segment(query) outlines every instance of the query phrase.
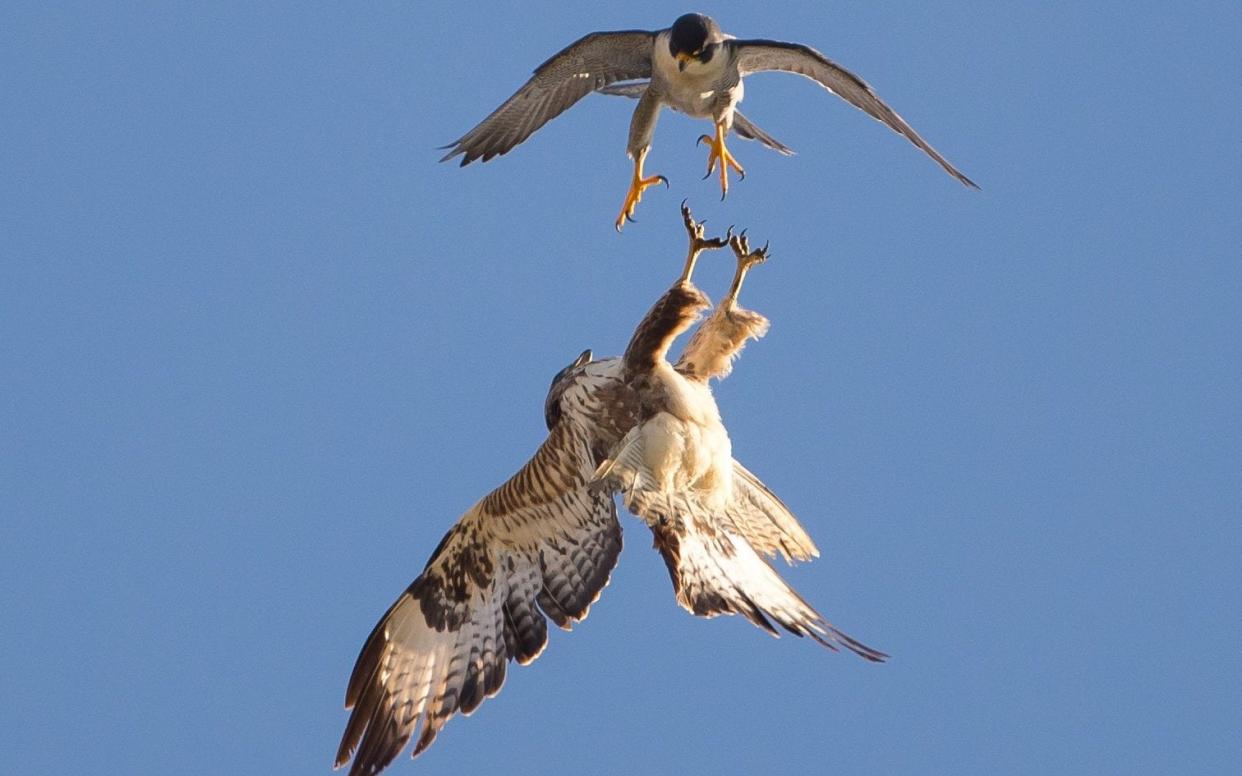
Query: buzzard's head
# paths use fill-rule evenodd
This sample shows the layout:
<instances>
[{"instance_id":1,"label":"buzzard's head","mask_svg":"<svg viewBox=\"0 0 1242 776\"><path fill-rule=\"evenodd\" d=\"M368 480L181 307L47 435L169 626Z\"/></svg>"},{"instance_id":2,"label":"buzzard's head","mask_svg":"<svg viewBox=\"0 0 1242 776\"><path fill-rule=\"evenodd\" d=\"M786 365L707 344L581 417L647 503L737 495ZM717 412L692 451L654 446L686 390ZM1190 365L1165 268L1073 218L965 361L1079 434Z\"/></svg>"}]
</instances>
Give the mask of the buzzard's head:
<instances>
[{"instance_id":1,"label":"buzzard's head","mask_svg":"<svg viewBox=\"0 0 1242 776\"><path fill-rule=\"evenodd\" d=\"M560 400L565 390L570 384L569 378L580 368L592 360L592 350L586 349L574 361L556 374L551 383L545 403L545 421L548 429L551 430L561 416Z\"/></svg>"}]
</instances>

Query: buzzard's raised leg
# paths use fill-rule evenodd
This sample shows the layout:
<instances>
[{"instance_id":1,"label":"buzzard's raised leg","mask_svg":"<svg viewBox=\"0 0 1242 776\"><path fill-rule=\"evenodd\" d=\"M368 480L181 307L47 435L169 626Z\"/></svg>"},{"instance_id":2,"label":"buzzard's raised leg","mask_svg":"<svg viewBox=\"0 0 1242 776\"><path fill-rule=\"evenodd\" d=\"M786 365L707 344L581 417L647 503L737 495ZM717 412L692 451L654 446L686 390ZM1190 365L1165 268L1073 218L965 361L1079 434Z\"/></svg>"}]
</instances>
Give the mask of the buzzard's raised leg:
<instances>
[{"instance_id":1,"label":"buzzard's raised leg","mask_svg":"<svg viewBox=\"0 0 1242 776\"><path fill-rule=\"evenodd\" d=\"M725 137L729 129L722 121L716 121L715 126L715 136L701 135L696 144L707 140L710 148L706 177L710 175L718 163L720 167L720 180L723 200L727 194L728 188L728 169L732 167L739 175L739 179L745 179L745 171L735 158L728 150L725 144Z\"/></svg>"},{"instance_id":2,"label":"buzzard's raised leg","mask_svg":"<svg viewBox=\"0 0 1242 776\"><path fill-rule=\"evenodd\" d=\"M681 208L683 219L689 238L689 245L687 257L683 272L678 281L679 285L689 283L699 254L708 249L718 249L730 244L732 237L731 226L723 238L704 238L704 222L696 222L686 202L682 202Z\"/></svg>"},{"instance_id":3,"label":"buzzard's raised leg","mask_svg":"<svg viewBox=\"0 0 1242 776\"><path fill-rule=\"evenodd\" d=\"M632 180L620 213L616 220L615 225L616 231L621 231L625 221L634 221L632 216L636 205L640 202L643 191L649 187L661 182L668 187L668 181L664 176L658 175L647 177L643 177L643 165L650 147L644 147L635 155L634 170Z\"/></svg>"},{"instance_id":4,"label":"buzzard's raised leg","mask_svg":"<svg viewBox=\"0 0 1242 776\"><path fill-rule=\"evenodd\" d=\"M761 248L751 252L745 230L740 235L729 235L729 242L737 259L737 269L729 290L719 305L722 309L731 310L735 308L742 284L746 275L750 268L767 260L769 247L767 243Z\"/></svg>"}]
</instances>

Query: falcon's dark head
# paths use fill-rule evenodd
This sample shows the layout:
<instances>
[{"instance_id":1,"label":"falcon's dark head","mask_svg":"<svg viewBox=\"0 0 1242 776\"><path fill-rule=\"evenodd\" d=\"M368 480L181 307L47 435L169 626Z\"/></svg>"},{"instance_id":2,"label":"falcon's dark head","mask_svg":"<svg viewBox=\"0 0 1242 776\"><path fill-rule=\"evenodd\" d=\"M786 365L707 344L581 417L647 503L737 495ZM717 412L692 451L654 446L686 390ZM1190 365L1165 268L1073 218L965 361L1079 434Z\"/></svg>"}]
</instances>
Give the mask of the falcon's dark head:
<instances>
[{"instance_id":1,"label":"falcon's dark head","mask_svg":"<svg viewBox=\"0 0 1242 776\"><path fill-rule=\"evenodd\" d=\"M684 70L687 64L692 61L703 63L710 61L716 52L722 37L719 29L714 20L702 14L693 13L681 16L675 21L670 30L669 41L670 54L678 61L679 70Z\"/></svg>"},{"instance_id":2,"label":"falcon's dark head","mask_svg":"<svg viewBox=\"0 0 1242 776\"><path fill-rule=\"evenodd\" d=\"M571 364L558 372L552 381L545 402L545 421L548 429L551 430L561 416L560 399L570 383L567 379L574 372L591 361L593 356L591 349L586 349Z\"/></svg>"}]
</instances>

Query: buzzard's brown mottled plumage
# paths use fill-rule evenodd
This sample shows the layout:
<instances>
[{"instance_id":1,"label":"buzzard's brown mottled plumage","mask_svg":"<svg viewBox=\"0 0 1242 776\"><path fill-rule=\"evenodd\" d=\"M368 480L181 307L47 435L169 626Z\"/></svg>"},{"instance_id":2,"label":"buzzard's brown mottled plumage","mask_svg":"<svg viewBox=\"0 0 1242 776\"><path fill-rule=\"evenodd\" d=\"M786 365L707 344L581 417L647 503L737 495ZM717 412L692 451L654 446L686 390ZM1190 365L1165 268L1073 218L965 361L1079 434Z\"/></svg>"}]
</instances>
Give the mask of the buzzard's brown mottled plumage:
<instances>
[{"instance_id":1,"label":"buzzard's brown mottled plumage","mask_svg":"<svg viewBox=\"0 0 1242 776\"><path fill-rule=\"evenodd\" d=\"M353 710L337 752L337 767L353 758L350 775L379 773L417 732L416 755L430 745L443 724L457 711L468 714L502 687L508 660L528 663L537 657L547 642L545 617L564 629L583 619L606 584L621 547L621 533L611 496L586 487L597 462L598 434L615 438L634 421L626 416L622 381L588 365L578 366L558 380L559 414L545 442L516 474L470 509L446 535L423 571L381 619L361 651L347 689L346 707Z\"/></svg>"},{"instance_id":2,"label":"buzzard's brown mottled plumage","mask_svg":"<svg viewBox=\"0 0 1242 776\"><path fill-rule=\"evenodd\" d=\"M611 493L593 479L609 462L606 455L668 406L676 391L661 395L660 384L694 381L710 401L706 379L722 375L745 339L759 335L754 314L736 307L736 287L697 334L683 364L691 379L677 373L665 359L669 346L710 303L688 280L701 249L724 246L725 240L707 240L685 210L692 246L682 278L657 302L640 323L623 358L592 361L588 350L554 378L545 404L549 436L520 470L473 506L444 537L419 576L384 614L361 650L346 690L346 708L352 709L335 759L338 767L352 760L350 776L378 774L415 736L414 756L427 749L450 716L469 713L501 689L510 659L524 665L536 659L548 641L547 620L565 629L583 619L607 583L623 542ZM884 657L835 630L793 591L757 553L801 561L819 553L793 515L757 478L726 454L722 465L731 484L714 508L691 487L674 493L641 490L626 495L627 505L648 523L668 567L679 603L697 615L739 613L773 633L772 621L833 648L840 643L874 661Z\"/></svg>"},{"instance_id":3,"label":"buzzard's brown mottled plumage","mask_svg":"<svg viewBox=\"0 0 1242 776\"><path fill-rule=\"evenodd\" d=\"M730 291L692 338L675 370L664 360L669 343L637 332L624 359L627 376L638 395L639 425L628 432L596 474L596 479L620 492L627 508L647 523L670 574L679 604L696 615L740 614L774 635L773 621L794 634L811 637L829 648L845 647L870 660L881 661L885 655L854 640L830 624L777 574L759 553L801 560L819 554L797 521L757 478L731 458L731 447L707 382L726 375L745 342L767 332L767 318L736 305L746 271L767 258L767 247L752 252L744 235L728 236L737 260L737 270ZM662 319L682 320L668 310L691 310L687 289L697 249L703 242L702 229L682 206L692 250L682 275L654 308Z\"/></svg>"}]
</instances>

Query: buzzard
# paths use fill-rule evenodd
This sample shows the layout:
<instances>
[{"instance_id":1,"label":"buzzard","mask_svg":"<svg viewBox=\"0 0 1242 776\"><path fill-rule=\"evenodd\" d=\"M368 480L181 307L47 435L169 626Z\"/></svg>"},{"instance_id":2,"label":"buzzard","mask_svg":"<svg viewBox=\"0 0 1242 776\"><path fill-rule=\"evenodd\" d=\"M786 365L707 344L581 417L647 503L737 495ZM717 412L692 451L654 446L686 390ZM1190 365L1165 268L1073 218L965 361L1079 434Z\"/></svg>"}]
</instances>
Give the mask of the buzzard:
<instances>
[{"instance_id":1,"label":"buzzard","mask_svg":"<svg viewBox=\"0 0 1242 776\"><path fill-rule=\"evenodd\" d=\"M805 76L902 135L963 184L977 190L978 186L943 157L873 91L865 81L807 45L771 40L739 40L722 32L713 18L693 13L680 16L670 28L658 31L630 30L591 33L574 42L536 68L530 80L474 128L449 145L442 162L460 155L462 165L507 153L556 116L594 90L640 98L629 127L627 154L635 162L631 182L615 225L618 231L630 219L646 188L668 180L661 175L645 176L643 170L661 108L667 106L690 116L711 119L715 131L698 139L709 143L708 176L718 165L722 199L728 191L728 169L744 177L744 170L724 144L730 130L747 139L756 139L785 155L793 152L748 121L735 108L744 96L743 77L759 71L782 71Z\"/></svg>"},{"instance_id":2,"label":"buzzard","mask_svg":"<svg viewBox=\"0 0 1242 776\"><path fill-rule=\"evenodd\" d=\"M554 378L544 407L549 436L516 474L470 508L443 538L423 570L382 617L363 646L348 683L345 708L352 709L335 760L337 768L352 759L351 776L379 773L415 736L414 757L426 749L453 713L468 714L501 689L510 659L525 665L538 657L547 642L547 619L565 630L584 618L608 581L622 544L611 483L627 482L630 440L636 429L652 426L655 407L669 404L654 395L670 371L703 389L698 401L715 420L712 433L727 440L705 383L723 374L747 337L760 336L767 320L735 305L744 271L764 256L734 239L740 265L731 293L697 332L675 370L663 359L669 345L709 304L689 279L699 252L725 245L725 240L708 240L683 204L691 245L683 274L646 315L622 358L594 360L587 350ZM671 475L672 490L642 486L623 487L626 504L648 523L668 567L679 603L697 615L740 613L775 635L774 621L796 635L807 635L833 649L839 644L874 662L886 656L837 631L784 582L759 554L803 561L819 554L812 541L785 506L729 453L709 452L715 478L729 482L727 492L704 493L682 473ZM690 507L684 514L674 503L681 496Z\"/></svg>"}]
</instances>

